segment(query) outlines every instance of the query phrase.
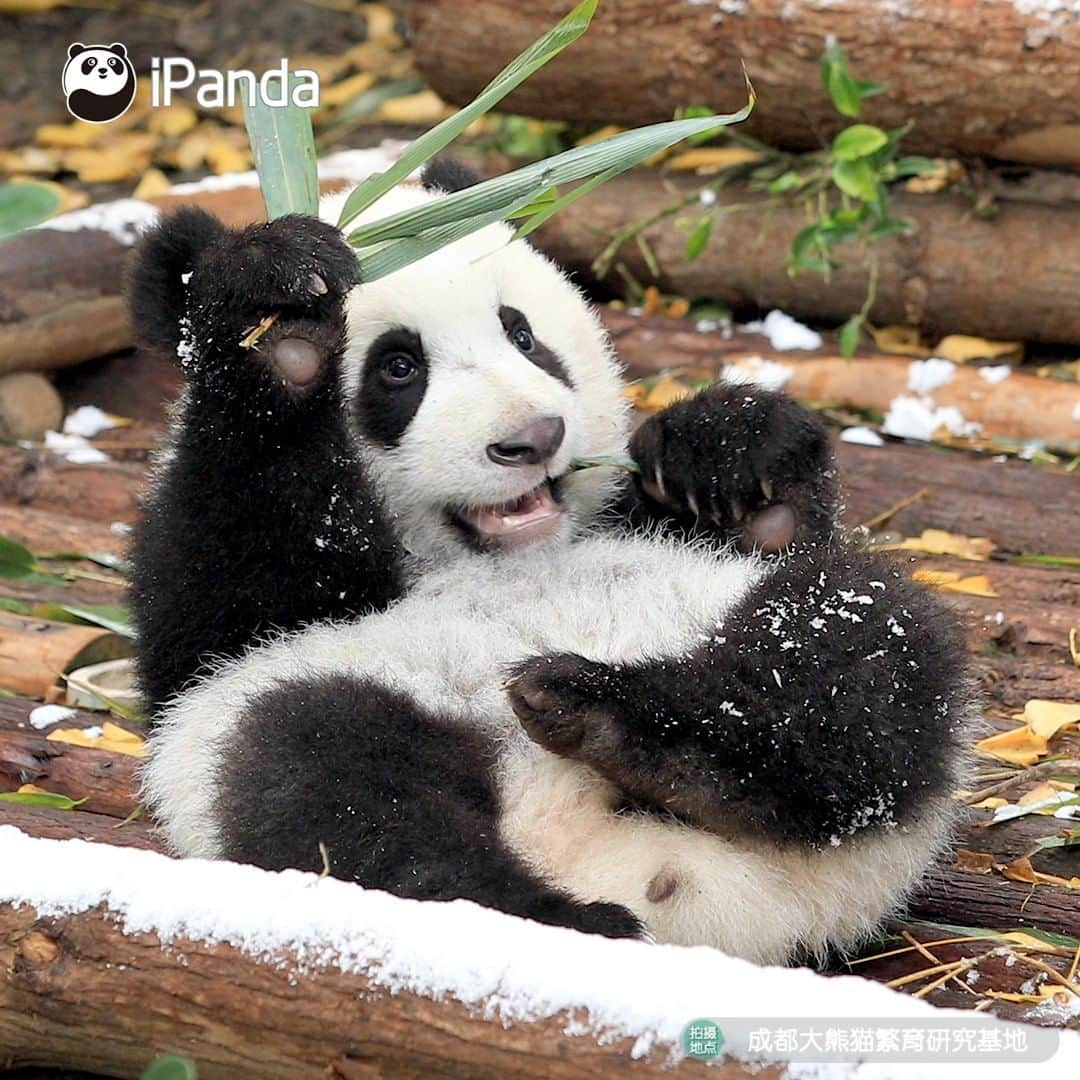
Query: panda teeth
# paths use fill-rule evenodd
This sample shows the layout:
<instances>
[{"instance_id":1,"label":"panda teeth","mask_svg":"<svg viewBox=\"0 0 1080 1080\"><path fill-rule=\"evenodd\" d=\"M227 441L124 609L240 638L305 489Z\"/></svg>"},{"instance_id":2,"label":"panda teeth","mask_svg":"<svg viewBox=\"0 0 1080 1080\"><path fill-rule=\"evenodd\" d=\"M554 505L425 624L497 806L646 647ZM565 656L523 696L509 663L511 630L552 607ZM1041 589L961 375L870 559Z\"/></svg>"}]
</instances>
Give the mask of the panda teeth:
<instances>
[{"instance_id":1,"label":"panda teeth","mask_svg":"<svg viewBox=\"0 0 1080 1080\"><path fill-rule=\"evenodd\" d=\"M530 540L548 534L561 515L561 510L553 496L550 483L546 482L513 500L500 504L464 511L457 518L483 541L515 543Z\"/></svg>"}]
</instances>

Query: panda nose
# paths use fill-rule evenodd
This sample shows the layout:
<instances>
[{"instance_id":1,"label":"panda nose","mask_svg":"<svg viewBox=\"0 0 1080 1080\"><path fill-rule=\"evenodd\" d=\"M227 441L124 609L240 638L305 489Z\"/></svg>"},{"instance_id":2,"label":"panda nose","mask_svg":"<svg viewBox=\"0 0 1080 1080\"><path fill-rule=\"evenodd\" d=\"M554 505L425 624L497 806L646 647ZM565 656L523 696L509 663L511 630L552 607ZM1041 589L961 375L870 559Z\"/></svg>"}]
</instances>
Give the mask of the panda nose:
<instances>
[{"instance_id":1,"label":"panda nose","mask_svg":"<svg viewBox=\"0 0 1080 1080\"><path fill-rule=\"evenodd\" d=\"M488 445L486 451L490 460L497 464L512 467L519 467L539 464L553 457L562 444L565 434L565 423L561 417L548 416L535 419L501 441Z\"/></svg>"}]
</instances>

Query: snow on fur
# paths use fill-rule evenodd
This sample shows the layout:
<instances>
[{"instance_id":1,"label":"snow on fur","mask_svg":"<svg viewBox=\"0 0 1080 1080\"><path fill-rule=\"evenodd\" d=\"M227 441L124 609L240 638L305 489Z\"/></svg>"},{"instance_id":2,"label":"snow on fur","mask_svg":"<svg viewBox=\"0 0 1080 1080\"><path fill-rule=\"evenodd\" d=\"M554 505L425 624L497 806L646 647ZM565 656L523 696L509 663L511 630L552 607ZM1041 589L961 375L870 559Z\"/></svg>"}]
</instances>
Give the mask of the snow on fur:
<instances>
[{"instance_id":1,"label":"snow on fur","mask_svg":"<svg viewBox=\"0 0 1080 1080\"><path fill-rule=\"evenodd\" d=\"M514 918L467 902L419 902L298 871L271 872L227 862L171 859L156 853L77 840L53 840L31 837L12 826L0 826L0 866L18 869L0 878L0 902L32 906L45 917L78 914L104 904L125 933L153 932L165 946L184 938L228 945L255 959L284 966L283 949L291 952L300 971L330 966L359 975L392 992L405 991L437 1000L448 994L501 1023L539 1020L584 1007L589 1017L588 1027L568 1021L568 1034L634 1038L633 1057L644 1057L655 1051L678 1059L682 1027L698 1017L800 1018L809 1015L852 1021L865 1017L973 1020L969 1012L939 1009L858 977L826 978L805 969L760 968L705 947L688 948L609 940ZM791 1065L791 1077L883 1079L887 1077L1005 1077L1014 1065ZM1080 1036L1063 1032L1059 1051L1046 1065L1061 1077L1080 1067ZM1041 1066L1028 1064L1026 1075L1037 1075Z\"/></svg>"}]
</instances>

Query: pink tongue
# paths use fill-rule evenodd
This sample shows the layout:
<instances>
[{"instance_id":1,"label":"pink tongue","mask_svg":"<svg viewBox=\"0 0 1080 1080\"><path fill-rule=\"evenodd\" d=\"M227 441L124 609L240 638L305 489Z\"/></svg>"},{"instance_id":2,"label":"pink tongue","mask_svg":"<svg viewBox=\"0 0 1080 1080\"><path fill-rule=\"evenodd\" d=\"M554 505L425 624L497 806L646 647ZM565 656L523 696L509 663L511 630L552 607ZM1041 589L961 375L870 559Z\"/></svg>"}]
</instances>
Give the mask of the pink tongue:
<instances>
[{"instance_id":1,"label":"pink tongue","mask_svg":"<svg viewBox=\"0 0 1080 1080\"><path fill-rule=\"evenodd\" d=\"M497 537L524 531L543 524L558 516L560 512L546 484L529 492L514 502L500 506L468 511L461 516L481 535L487 537Z\"/></svg>"}]
</instances>

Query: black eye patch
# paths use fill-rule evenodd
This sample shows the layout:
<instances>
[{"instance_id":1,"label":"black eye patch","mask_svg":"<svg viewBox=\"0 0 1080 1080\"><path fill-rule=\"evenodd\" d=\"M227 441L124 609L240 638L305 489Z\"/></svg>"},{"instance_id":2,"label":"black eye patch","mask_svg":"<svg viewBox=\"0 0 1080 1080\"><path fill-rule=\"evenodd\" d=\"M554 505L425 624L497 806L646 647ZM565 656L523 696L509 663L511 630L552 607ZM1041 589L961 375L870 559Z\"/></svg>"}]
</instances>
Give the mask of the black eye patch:
<instances>
[{"instance_id":1,"label":"black eye patch","mask_svg":"<svg viewBox=\"0 0 1080 1080\"><path fill-rule=\"evenodd\" d=\"M573 383L563 363L556 353L535 337L526 317L517 309L504 305L499 310L499 317L508 338L522 354L526 358L543 371L572 389Z\"/></svg>"},{"instance_id":2,"label":"black eye patch","mask_svg":"<svg viewBox=\"0 0 1080 1080\"><path fill-rule=\"evenodd\" d=\"M400 326L385 332L376 339L369 348L365 359L360 388L352 404L355 421L362 432L373 441L387 447L396 446L419 408L425 394L428 380L428 366L419 335Z\"/></svg>"},{"instance_id":3,"label":"black eye patch","mask_svg":"<svg viewBox=\"0 0 1080 1080\"><path fill-rule=\"evenodd\" d=\"M81 67L83 74L89 74L94 70L97 64L96 57L90 56L83 60Z\"/></svg>"}]
</instances>

